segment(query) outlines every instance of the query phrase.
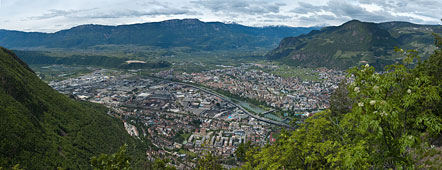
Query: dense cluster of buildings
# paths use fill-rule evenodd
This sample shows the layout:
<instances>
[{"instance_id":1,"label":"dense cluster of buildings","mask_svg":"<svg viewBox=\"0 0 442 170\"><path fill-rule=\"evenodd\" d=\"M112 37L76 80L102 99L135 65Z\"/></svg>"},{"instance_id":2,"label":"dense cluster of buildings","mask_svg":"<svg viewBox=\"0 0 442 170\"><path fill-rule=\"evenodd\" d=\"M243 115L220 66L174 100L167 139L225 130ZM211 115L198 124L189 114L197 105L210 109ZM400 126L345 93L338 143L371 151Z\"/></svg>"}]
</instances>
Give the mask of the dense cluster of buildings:
<instances>
[{"instance_id":1,"label":"dense cluster of buildings","mask_svg":"<svg viewBox=\"0 0 442 170\"><path fill-rule=\"evenodd\" d=\"M313 112L324 109L329 107L328 99L331 93L336 89L338 84L345 76L343 72L330 69L321 68L313 70L318 76L319 81L305 80L295 77L284 78L269 72L278 68L270 65L255 64L243 64L242 66L236 67L225 67L221 69L217 69L198 73L175 73L172 77L181 81L195 83L210 87L216 89L221 89L240 96L265 102L267 105L285 110L290 110L296 112ZM172 73L169 71L157 73L157 76L166 77ZM256 69L256 65L263 69ZM261 70L267 70L266 72Z\"/></svg>"},{"instance_id":2,"label":"dense cluster of buildings","mask_svg":"<svg viewBox=\"0 0 442 170\"><path fill-rule=\"evenodd\" d=\"M256 145L264 145L275 140L272 136L272 125L268 124L255 115L251 115L230 100L208 91L189 84L148 77L139 76L136 71L125 73L111 70L101 69L86 75L61 81L54 81L49 84L55 89L74 98L103 104L109 108L108 114L121 118L128 133L133 136L149 143L151 147L146 153L148 157L153 159L158 157L171 159L173 164L182 169L193 167L197 155L209 151L226 159L234 159L235 151L239 144L249 141ZM154 74L158 77L177 80L184 82L203 85L212 89L218 89L247 98L254 99L261 101L272 107L295 112L312 112L328 108L328 97L344 77L344 73L328 69L317 69L313 71L318 75L318 81L304 80L294 77L285 78L271 73L275 66L261 65L257 68L265 68L266 72L256 68L256 64L244 64L238 67L229 67L196 73L178 73L171 70L164 71Z\"/></svg>"},{"instance_id":3,"label":"dense cluster of buildings","mask_svg":"<svg viewBox=\"0 0 442 170\"><path fill-rule=\"evenodd\" d=\"M109 70L98 70L92 73L82 76L61 81L54 81L49 84L55 89L78 99L104 104L110 109L109 113L123 119L125 128L130 135L140 139L148 139L153 148L146 152L152 158L157 157L170 158L176 166L191 167L196 159L192 155L206 151L210 151L225 158L234 158L234 153L239 144L249 141L257 145L263 145L271 141L272 132L269 124L260 121L246 114L233 104L224 100L218 96L184 84L149 78L143 78L134 73L125 74Z\"/></svg>"}]
</instances>

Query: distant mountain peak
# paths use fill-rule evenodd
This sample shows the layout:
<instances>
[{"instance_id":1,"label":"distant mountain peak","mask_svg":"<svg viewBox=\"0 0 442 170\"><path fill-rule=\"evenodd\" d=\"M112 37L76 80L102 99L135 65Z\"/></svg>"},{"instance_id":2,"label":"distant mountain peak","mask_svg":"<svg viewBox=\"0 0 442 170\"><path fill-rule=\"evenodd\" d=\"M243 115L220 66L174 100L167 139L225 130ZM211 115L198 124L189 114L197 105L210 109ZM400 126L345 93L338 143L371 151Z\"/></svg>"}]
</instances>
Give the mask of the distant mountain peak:
<instances>
[{"instance_id":1,"label":"distant mountain peak","mask_svg":"<svg viewBox=\"0 0 442 170\"><path fill-rule=\"evenodd\" d=\"M364 28L368 28L367 26L371 25L375 25L374 23L368 22L362 22L358 20L353 20L349 21L345 23L340 26L339 27L343 29L351 29Z\"/></svg>"},{"instance_id":2,"label":"distant mountain peak","mask_svg":"<svg viewBox=\"0 0 442 170\"><path fill-rule=\"evenodd\" d=\"M173 19L161 21L162 22L180 22L178 21L185 22L202 22L202 21L196 18L186 18L182 19Z\"/></svg>"},{"instance_id":3,"label":"distant mountain peak","mask_svg":"<svg viewBox=\"0 0 442 170\"><path fill-rule=\"evenodd\" d=\"M205 23L199 20L200 19L192 18L188 18L184 19L174 19L162 21L159 23L168 24L201 24Z\"/></svg>"},{"instance_id":4,"label":"distant mountain peak","mask_svg":"<svg viewBox=\"0 0 442 170\"><path fill-rule=\"evenodd\" d=\"M341 25L351 24L355 24L366 23L368 22L362 22L359 20L354 19L352 20L351 20Z\"/></svg>"}]
</instances>

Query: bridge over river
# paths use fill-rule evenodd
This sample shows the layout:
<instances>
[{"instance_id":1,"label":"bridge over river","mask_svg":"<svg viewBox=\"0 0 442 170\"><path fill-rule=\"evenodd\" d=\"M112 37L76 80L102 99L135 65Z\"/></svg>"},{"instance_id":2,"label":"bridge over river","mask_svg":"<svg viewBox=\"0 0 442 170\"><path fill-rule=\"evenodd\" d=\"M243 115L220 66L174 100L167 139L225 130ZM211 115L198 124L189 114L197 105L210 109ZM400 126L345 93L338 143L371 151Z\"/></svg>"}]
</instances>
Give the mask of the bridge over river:
<instances>
[{"instance_id":1,"label":"bridge over river","mask_svg":"<svg viewBox=\"0 0 442 170\"><path fill-rule=\"evenodd\" d=\"M192 87L221 98L222 99L234 105L244 112L245 113L254 118L260 121L275 125L284 127L288 128L292 128L291 126L283 122L273 120L262 117L252 113L239 104L233 101L228 97L221 94L215 92L210 89L186 83L170 81L171 83L183 85ZM263 115L271 113L275 111L273 108L272 110L262 113Z\"/></svg>"},{"instance_id":2,"label":"bridge over river","mask_svg":"<svg viewBox=\"0 0 442 170\"><path fill-rule=\"evenodd\" d=\"M173 81L156 77L151 76L147 76L150 78L160 80L167 81L171 83L176 84L188 86L198 89L205 92L216 96L228 102L237 107L245 113L254 118L260 121L279 126L289 128L294 128L289 125L283 122L273 120L262 117L252 113L239 104L235 102L230 98L221 94L217 93L210 89L202 87L187 83ZM275 111L273 108L272 110L261 113L265 115ZM242 102L244 101L239 101Z\"/></svg>"}]
</instances>

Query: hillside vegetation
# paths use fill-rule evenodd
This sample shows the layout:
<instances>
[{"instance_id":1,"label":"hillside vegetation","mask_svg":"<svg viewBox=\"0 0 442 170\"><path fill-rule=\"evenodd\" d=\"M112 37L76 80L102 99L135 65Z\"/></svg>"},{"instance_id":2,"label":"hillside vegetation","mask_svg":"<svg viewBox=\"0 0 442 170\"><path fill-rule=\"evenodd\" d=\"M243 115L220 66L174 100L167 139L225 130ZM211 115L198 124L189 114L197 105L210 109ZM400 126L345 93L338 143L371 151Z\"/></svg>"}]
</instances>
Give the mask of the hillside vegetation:
<instances>
[{"instance_id":1,"label":"hillside vegetation","mask_svg":"<svg viewBox=\"0 0 442 170\"><path fill-rule=\"evenodd\" d=\"M91 157L103 153L113 153L126 142L134 164L140 163L144 156L145 147L139 142L128 135L123 126L122 122L106 114L108 109L103 106L86 102L75 101L57 92L40 80L30 68L9 50L0 47L0 134L1 138L0 153L0 167L11 167L17 164L26 169L56 169L56 167L62 167L66 169L91 169L89 161Z\"/></svg>"},{"instance_id":2,"label":"hillside vegetation","mask_svg":"<svg viewBox=\"0 0 442 170\"><path fill-rule=\"evenodd\" d=\"M313 31L308 34L295 37L288 37L282 40L277 48L267 54L267 59L281 61L285 63L297 66L318 67L323 67L345 69L360 64L368 63L380 69L387 65L395 63L401 56L394 52L394 47L398 47L408 49L417 49L424 56L428 56L434 50L432 32L442 33L442 26L433 25L420 25L404 22L369 23L352 20L340 26L326 27L318 31Z\"/></svg>"},{"instance_id":3,"label":"hillside vegetation","mask_svg":"<svg viewBox=\"0 0 442 170\"><path fill-rule=\"evenodd\" d=\"M161 60L159 61L151 61L143 63L129 64L125 62L131 59L128 58L103 56L104 55L74 55L70 56L60 57L51 56L43 52L37 51L15 51L18 57L25 62L30 65L50 65L54 64L73 65L93 66L97 66L111 68L134 69L164 68L172 66L169 62Z\"/></svg>"}]
</instances>

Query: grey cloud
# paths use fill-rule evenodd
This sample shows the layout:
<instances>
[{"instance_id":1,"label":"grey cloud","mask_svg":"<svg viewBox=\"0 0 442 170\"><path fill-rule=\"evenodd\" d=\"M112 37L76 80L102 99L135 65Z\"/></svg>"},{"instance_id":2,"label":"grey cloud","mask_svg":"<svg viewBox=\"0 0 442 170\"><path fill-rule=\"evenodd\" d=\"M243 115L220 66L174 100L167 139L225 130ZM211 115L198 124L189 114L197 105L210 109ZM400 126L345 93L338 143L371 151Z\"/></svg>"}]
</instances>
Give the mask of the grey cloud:
<instances>
[{"instance_id":1,"label":"grey cloud","mask_svg":"<svg viewBox=\"0 0 442 170\"><path fill-rule=\"evenodd\" d=\"M263 16L263 18L267 18L280 19L285 19L292 18L292 16L277 14L267 14Z\"/></svg>"},{"instance_id":2,"label":"grey cloud","mask_svg":"<svg viewBox=\"0 0 442 170\"><path fill-rule=\"evenodd\" d=\"M397 1L389 0L359 0L359 3L364 4L374 4L379 5L383 7L391 8L393 7L397 7L401 6L402 7L407 5L409 3L405 0L396 2Z\"/></svg>"},{"instance_id":3,"label":"grey cloud","mask_svg":"<svg viewBox=\"0 0 442 170\"><path fill-rule=\"evenodd\" d=\"M343 22L348 21L348 18L339 18L332 15L311 15L313 16L305 17L299 17L299 20L303 23L315 23L319 24L321 23L322 25L328 21L334 21Z\"/></svg>"},{"instance_id":4,"label":"grey cloud","mask_svg":"<svg viewBox=\"0 0 442 170\"><path fill-rule=\"evenodd\" d=\"M439 18L437 17L442 18L442 15L433 14L433 13L420 12L416 12L414 13L420 16L423 16L431 18Z\"/></svg>"},{"instance_id":5,"label":"grey cloud","mask_svg":"<svg viewBox=\"0 0 442 170\"><path fill-rule=\"evenodd\" d=\"M33 20L37 20L48 19L57 17L78 18L116 18L129 17L152 16L163 15L168 16L173 15L194 14L198 14L197 12L191 11L187 9L164 8L163 8L154 8L156 9L144 10L122 10L104 11L96 9L80 10L54 10L56 9L51 10L47 13L40 16L30 17L29 19Z\"/></svg>"},{"instance_id":6,"label":"grey cloud","mask_svg":"<svg viewBox=\"0 0 442 170\"><path fill-rule=\"evenodd\" d=\"M29 19L33 20L37 20L53 18L57 17L66 16L64 17L71 15L80 13L92 10L93 9L81 10L64 10L50 9L49 12L42 15L38 16L29 17Z\"/></svg>"},{"instance_id":7,"label":"grey cloud","mask_svg":"<svg viewBox=\"0 0 442 170\"><path fill-rule=\"evenodd\" d=\"M405 2L399 2L398 4L397 2L397 7L403 7L407 6L407 3Z\"/></svg>"},{"instance_id":8,"label":"grey cloud","mask_svg":"<svg viewBox=\"0 0 442 170\"><path fill-rule=\"evenodd\" d=\"M299 2L298 4L299 6L292 10L289 11L291 12L301 14L313 13L318 12L322 10L323 6L317 6L307 3L303 2Z\"/></svg>"},{"instance_id":9,"label":"grey cloud","mask_svg":"<svg viewBox=\"0 0 442 170\"><path fill-rule=\"evenodd\" d=\"M158 1L154 0L152 1L146 1L140 2L136 2L136 5L147 7L154 6L160 6L167 7L167 5Z\"/></svg>"},{"instance_id":10,"label":"grey cloud","mask_svg":"<svg viewBox=\"0 0 442 170\"><path fill-rule=\"evenodd\" d=\"M347 1L329 0L326 5L317 6L307 3L300 2L298 7L290 11L299 14L310 14L314 16L303 16L299 18L302 22L324 20L341 20L345 21L351 19L356 19L364 21L377 22L382 22L395 20L421 23L425 23L426 21L412 15L424 16L429 18L436 17L437 13L430 8L424 8L427 6L436 5L437 10L441 11L441 6L438 6L439 2L430 0L420 1L408 1L406 0L400 1L368 0L360 0L359 3L351 3ZM381 7L381 9L375 12L369 11L361 6L361 4L372 4ZM334 14L336 16L326 15L319 15L317 14L322 11ZM404 13L410 15L403 15Z\"/></svg>"},{"instance_id":11,"label":"grey cloud","mask_svg":"<svg viewBox=\"0 0 442 170\"><path fill-rule=\"evenodd\" d=\"M205 0L197 0L195 1L191 1L191 3L196 4L212 11L216 13L221 13L229 15L235 13L250 15L254 15L272 13L279 13L281 8L279 7L287 5L284 3L270 3L269 1L261 0Z\"/></svg>"},{"instance_id":12,"label":"grey cloud","mask_svg":"<svg viewBox=\"0 0 442 170\"><path fill-rule=\"evenodd\" d=\"M424 13L427 15L425 16L430 16L438 18L441 17L442 6L442 2L438 1L421 1L418 0L414 1L409 1L407 2L407 6L394 9L395 10L400 12L419 13Z\"/></svg>"},{"instance_id":13,"label":"grey cloud","mask_svg":"<svg viewBox=\"0 0 442 170\"><path fill-rule=\"evenodd\" d=\"M72 17L85 18L112 18L133 17L148 16L167 15L165 16L174 15L193 14L197 14L193 12L185 9L153 9L151 10L144 11L134 10L118 11L99 13L89 13L84 15L80 15L74 16Z\"/></svg>"},{"instance_id":14,"label":"grey cloud","mask_svg":"<svg viewBox=\"0 0 442 170\"><path fill-rule=\"evenodd\" d=\"M425 8L429 9L427 8L435 9L439 8L440 9L442 4L441 3L440 1L432 0L403 0L401 1L394 1L392 2L396 2L397 5L402 4L406 4L410 6L411 7L419 7L423 9ZM400 6L398 7L403 7L407 5L402 5L404 6Z\"/></svg>"},{"instance_id":15,"label":"grey cloud","mask_svg":"<svg viewBox=\"0 0 442 170\"><path fill-rule=\"evenodd\" d=\"M442 10L442 2L437 0L391 0L387 1L381 0L360 0L359 2L363 4L373 4L382 7L390 13L407 13L436 18L440 17L440 14Z\"/></svg>"},{"instance_id":16,"label":"grey cloud","mask_svg":"<svg viewBox=\"0 0 442 170\"><path fill-rule=\"evenodd\" d=\"M329 1L327 5L328 6L323 8L328 10L327 11L334 13L336 16L340 17L344 17L366 21L384 21L388 19L389 15L387 15L383 12L370 12L360 6L351 4L345 2L333 1Z\"/></svg>"},{"instance_id":17,"label":"grey cloud","mask_svg":"<svg viewBox=\"0 0 442 170\"><path fill-rule=\"evenodd\" d=\"M328 20L334 20L338 19L338 18L332 15L317 15L318 18L320 18Z\"/></svg>"}]
</instances>

